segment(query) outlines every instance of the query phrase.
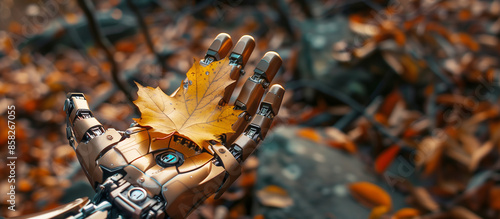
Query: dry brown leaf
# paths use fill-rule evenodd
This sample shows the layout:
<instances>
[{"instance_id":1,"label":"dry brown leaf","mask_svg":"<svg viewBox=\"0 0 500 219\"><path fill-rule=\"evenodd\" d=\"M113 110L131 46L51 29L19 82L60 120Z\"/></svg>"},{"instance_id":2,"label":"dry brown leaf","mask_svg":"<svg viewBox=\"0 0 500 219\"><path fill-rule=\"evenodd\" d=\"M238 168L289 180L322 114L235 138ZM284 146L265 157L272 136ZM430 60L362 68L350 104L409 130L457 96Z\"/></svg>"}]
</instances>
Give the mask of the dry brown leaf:
<instances>
[{"instance_id":1,"label":"dry brown leaf","mask_svg":"<svg viewBox=\"0 0 500 219\"><path fill-rule=\"evenodd\" d=\"M417 187L413 189L412 194L415 200L419 205L427 210L434 212L439 210L439 206L430 195L426 189L422 187Z\"/></svg>"},{"instance_id":2,"label":"dry brown leaf","mask_svg":"<svg viewBox=\"0 0 500 219\"><path fill-rule=\"evenodd\" d=\"M500 211L500 188L499 186L495 186L490 189L489 198L489 202L490 208L491 208L498 211L499 209Z\"/></svg>"},{"instance_id":3,"label":"dry brown leaf","mask_svg":"<svg viewBox=\"0 0 500 219\"><path fill-rule=\"evenodd\" d=\"M378 26L371 24L363 23L365 22L365 18L361 17L360 15L354 14L349 16L349 28L354 32L358 34L369 36L373 36L380 32L380 28Z\"/></svg>"},{"instance_id":4,"label":"dry brown leaf","mask_svg":"<svg viewBox=\"0 0 500 219\"><path fill-rule=\"evenodd\" d=\"M417 153L415 157L416 165L421 167L424 163L425 164L431 160L437 151L441 150L443 146L444 142L442 139L435 137L428 137L424 139L423 139L418 146Z\"/></svg>"},{"instance_id":5,"label":"dry brown leaf","mask_svg":"<svg viewBox=\"0 0 500 219\"><path fill-rule=\"evenodd\" d=\"M353 197L362 204L366 206L371 208L380 206L384 206L391 210L392 205L392 201L390 195L384 190L378 186L369 182L356 182L358 183L353 183L349 185L350 192Z\"/></svg>"},{"instance_id":6,"label":"dry brown leaf","mask_svg":"<svg viewBox=\"0 0 500 219\"><path fill-rule=\"evenodd\" d=\"M494 148L494 144L490 141L488 141L472 153L471 161L469 165L469 170L472 171L476 170L476 169L480 162L485 156L489 154L492 149Z\"/></svg>"},{"instance_id":7,"label":"dry brown leaf","mask_svg":"<svg viewBox=\"0 0 500 219\"><path fill-rule=\"evenodd\" d=\"M288 207L293 205L294 203L293 199L289 196L286 190L278 186L274 185L270 185L265 187L257 192L257 196L259 200L263 205L271 207L284 208Z\"/></svg>"},{"instance_id":8,"label":"dry brown leaf","mask_svg":"<svg viewBox=\"0 0 500 219\"><path fill-rule=\"evenodd\" d=\"M417 209L411 208L403 208L394 213L392 219L408 219L417 217L421 214L420 213Z\"/></svg>"},{"instance_id":9,"label":"dry brown leaf","mask_svg":"<svg viewBox=\"0 0 500 219\"><path fill-rule=\"evenodd\" d=\"M464 149L468 154L472 154L478 149L481 147L481 144L479 140L473 135L469 133L466 133L462 132L459 136L459 138L462 143Z\"/></svg>"},{"instance_id":10,"label":"dry brown leaf","mask_svg":"<svg viewBox=\"0 0 500 219\"><path fill-rule=\"evenodd\" d=\"M430 155L428 156L430 156L427 161L424 171L424 175L427 176L435 172L435 171L438 167L440 165L444 149L443 147L440 147Z\"/></svg>"},{"instance_id":11,"label":"dry brown leaf","mask_svg":"<svg viewBox=\"0 0 500 219\"><path fill-rule=\"evenodd\" d=\"M419 77L420 69L418 65L414 59L410 56L406 55L404 55L400 57L401 63L403 65L404 71L402 75L402 78L411 83L416 83Z\"/></svg>"},{"instance_id":12,"label":"dry brown leaf","mask_svg":"<svg viewBox=\"0 0 500 219\"><path fill-rule=\"evenodd\" d=\"M399 152L400 148L398 145L393 145L385 150L376 158L375 163L375 171L380 174L384 172L390 165L394 159L395 159Z\"/></svg>"},{"instance_id":13,"label":"dry brown leaf","mask_svg":"<svg viewBox=\"0 0 500 219\"><path fill-rule=\"evenodd\" d=\"M357 152L357 148L353 141L345 133L338 129L331 127L329 127L325 129L325 133L329 139L325 143L333 147L338 148L345 150L350 153L353 154Z\"/></svg>"},{"instance_id":14,"label":"dry brown leaf","mask_svg":"<svg viewBox=\"0 0 500 219\"><path fill-rule=\"evenodd\" d=\"M393 53L385 51L382 51L382 56L388 65L397 73L401 75L402 73L403 75L403 66L399 60L398 59L397 55Z\"/></svg>"},{"instance_id":15,"label":"dry brown leaf","mask_svg":"<svg viewBox=\"0 0 500 219\"><path fill-rule=\"evenodd\" d=\"M373 41L369 41L366 43L362 47L356 48L353 50L353 55L358 58L364 58L373 53L377 48L377 46L375 42Z\"/></svg>"},{"instance_id":16,"label":"dry brown leaf","mask_svg":"<svg viewBox=\"0 0 500 219\"><path fill-rule=\"evenodd\" d=\"M481 217L480 217L466 208L465 208L461 206L456 206L451 209L449 213L452 218L461 219L481 219Z\"/></svg>"},{"instance_id":17,"label":"dry brown leaf","mask_svg":"<svg viewBox=\"0 0 500 219\"><path fill-rule=\"evenodd\" d=\"M467 153L459 143L452 139L448 139L447 142L449 145L450 146L446 148L446 154L453 159L459 162L465 166L469 166L471 162L471 155Z\"/></svg>"},{"instance_id":18,"label":"dry brown leaf","mask_svg":"<svg viewBox=\"0 0 500 219\"><path fill-rule=\"evenodd\" d=\"M235 122L240 111L234 110L232 106L218 106L219 102L227 86L235 82L229 78L231 65L228 65L229 59L227 58L220 61L214 62L207 66L203 66L196 60L187 74L187 79L183 82L175 96L172 97L167 95L159 88L144 87L138 84L138 99L134 102L138 107L141 112L141 119L133 119L143 126L151 126L153 130L168 135L176 132L190 139L201 147L207 147L206 141L213 140L217 140L220 135L233 132L231 126Z\"/></svg>"}]
</instances>

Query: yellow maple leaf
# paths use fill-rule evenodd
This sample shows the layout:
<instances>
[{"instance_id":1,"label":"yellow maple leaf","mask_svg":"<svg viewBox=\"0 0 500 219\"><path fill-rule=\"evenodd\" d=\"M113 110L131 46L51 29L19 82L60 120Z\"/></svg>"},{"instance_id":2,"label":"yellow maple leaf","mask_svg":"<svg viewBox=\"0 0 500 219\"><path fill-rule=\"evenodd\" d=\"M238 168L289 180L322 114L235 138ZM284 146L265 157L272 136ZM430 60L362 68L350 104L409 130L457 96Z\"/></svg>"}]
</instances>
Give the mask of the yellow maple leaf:
<instances>
[{"instance_id":1,"label":"yellow maple leaf","mask_svg":"<svg viewBox=\"0 0 500 219\"><path fill-rule=\"evenodd\" d=\"M238 117L241 111L233 109L233 106L219 106L219 102L223 96L225 89L235 81L230 78L231 67L227 58L220 61L214 62L206 66L201 65L198 60L195 60L193 65L187 73L187 79L183 81L177 93L173 96L169 96L163 92L160 88L144 87L137 83L138 89L138 99L133 102L139 109L141 113L141 119L133 119L143 126L149 126L153 128L153 131L164 133L169 135L175 132L190 139L200 147L206 146L205 141L214 140L218 140L218 136L227 133L234 132L231 127Z\"/></svg>"}]
</instances>

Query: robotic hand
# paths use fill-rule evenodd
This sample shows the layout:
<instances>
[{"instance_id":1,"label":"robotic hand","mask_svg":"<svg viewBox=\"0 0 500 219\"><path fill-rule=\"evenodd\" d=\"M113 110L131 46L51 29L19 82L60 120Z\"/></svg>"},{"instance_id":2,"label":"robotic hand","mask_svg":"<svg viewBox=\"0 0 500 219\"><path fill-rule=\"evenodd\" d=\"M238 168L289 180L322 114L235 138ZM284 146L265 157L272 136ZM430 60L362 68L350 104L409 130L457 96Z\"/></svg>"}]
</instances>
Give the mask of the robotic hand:
<instances>
[{"instance_id":1,"label":"robotic hand","mask_svg":"<svg viewBox=\"0 0 500 219\"><path fill-rule=\"evenodd\" d=\"M244 111L232 128L236 133L223 136L220 143L212 141L208 142L210 150L200 149L189 139L176 135L161 139L164 134L157 133L147 128L132 124L131 128L124 131L118 131L112 128L105 130L90 110L84 95L80 93L68 93L64 108L67 115L67 138L74 149L88 179L97 192L95 198L80 209L72 218L100 218L104 217L147 218L185 218L207 198L214 194L216 199L240 176L240 165L255 149L268 132L274 116L278 113L285 90L279 85L269 85L282 64L280 56L274 52L267 52L256 67L253 74L245 83L234 104L235 108ZM236 80L244 73L243 69L255 46L254 38L244 35L230 53L232 41L229 35L222 33L215 38L201 64L206 65L223 58L229 53L231 79ZM226 89L220 105L228 104L236 83Z\"/></svg>"}]
</instances>

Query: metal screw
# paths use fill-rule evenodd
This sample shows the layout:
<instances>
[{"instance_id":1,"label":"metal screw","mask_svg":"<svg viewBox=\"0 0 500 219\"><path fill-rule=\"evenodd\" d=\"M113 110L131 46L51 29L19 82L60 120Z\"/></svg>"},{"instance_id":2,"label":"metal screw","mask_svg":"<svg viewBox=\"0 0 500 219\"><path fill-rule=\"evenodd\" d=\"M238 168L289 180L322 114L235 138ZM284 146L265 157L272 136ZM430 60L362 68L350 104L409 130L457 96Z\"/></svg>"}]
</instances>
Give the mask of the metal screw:
<instances>
[{"instance_id":1,"label":"metal screw","mask_svg":"<svg viewBox=\"0 0 500 219\"><path fill-rule=\"evenodd\" d=\"M222 149L217 150L222 154L226 153L225 152L225 150L221 148Z\"/></svg>"},{"instance_id":2,"label":"metal screw","mask_svg":"<svg viewBox=\"0 0 500 219\"><path fill-rule=\"evenodd\" d=\"M145 180L142 176L138 181L139 183L143 183Z\"/></svg>"},{"instance_id":3,"label":"metal screw","mask_svg":"<svg viewBox=\"0 0 500 219\"><path fill-rule=\"evenodd\" d=\"M112 140L113 138L113 136L112 135L108 135L107 138L108 140Z\"/></svg>"}]
</instances>

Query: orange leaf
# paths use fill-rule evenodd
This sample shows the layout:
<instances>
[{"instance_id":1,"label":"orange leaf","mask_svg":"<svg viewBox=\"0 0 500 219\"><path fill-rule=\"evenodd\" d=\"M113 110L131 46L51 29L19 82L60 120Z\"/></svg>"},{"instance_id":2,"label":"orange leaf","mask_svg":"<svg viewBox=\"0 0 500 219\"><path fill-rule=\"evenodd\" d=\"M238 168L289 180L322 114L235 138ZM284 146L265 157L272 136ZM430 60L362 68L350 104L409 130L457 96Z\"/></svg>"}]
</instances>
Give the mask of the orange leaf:
<instances>
[{"instance_id":1,"label":"orange leaf","mask_svg":"<svg viewBox=\"0 0 500 219\"><path fill-rule=\"evenodd\" d=\"M407 55L403 55L402 57L401 55L401 64L403 65L404 71L402 78L411 83L414 83L418 81L420 71L419 67L415 60L411 57Z\"/></svg>"},{"instance_id":2,"label":"orange leaf","mask_svg":"<svg viewBox=\"0 0 500 219\"><path fill-rule=\"evenodd\" d=\"M362 204L370 208L378 206L384 206L391 210L392 204L391 198L388 193L378 186L368 182L359 182L357 183L353 183L349 185L349 188L352 196Z\"/></svg>"},{"instance_id":3,"label":"orange leaf","mask_svg":"<svg viewBox=\"0 0 500 219\"><path fill-rule=\"evenodd\" d=\"M24 35L23 30L23 24L22 26L19 22L14 21L10 22L10 23L8 27L8 31L18 35Z\"/></svg>"},{"instance_id":4,"label":"orange leaf","mask_svg":"<svg viewBox=\"0 0 500 219\"><path fill-rule=\"evenodd\" d=\"M380 113L376 113L374 116L374 118L377 122L386 126L388 125L388 118L384 115Z\"/></svg>"},{"instance_id":5,"label":"orange leaf","mask_svg":"<svg viewBox=\"0 0 500 219\"><path fill-rule=\"evenodd\" d=\"M417 209L411 208L403 208L399 210L393 215L392 219L407 219L416 217L420 215L420 213Z\"/></svg>"},{"instance_id":6,"label":"orange leaf","mask_svg":"<svg viewBox=\"0 0 500 219\"><path fill-rule=\"evenodd\" d=\"M395 30L393 34L394 36L395 42L400 46L404 46L406 41L406 37L404 33L403 32L399 30Z\"/></svg>"},{"instance_id":7,"label":"orange leaf","mask_svg":"<svg viewBox=\"0 0 500 219\"><path fill-rule=\"evenodd\" d=\"M382 218L382 216L390 210L387 206L379 206L374 208L373 208L370 214L369 219L378 219Z\"/></svg>"},{"instance_id":8,"label":"orange leaf","mask_svg":"<svg viewBox=\"0 0 500 219\"><path fill-rule=\"evenodd\" d=\"M443 148L439 148L431 154L427 161L427 163L424 170L424 174L425 176L429 176L430 174L434 173L437 168L441 162L441 158L443 153Z\"/></svg>"},{"instance_id":9,"label":"orange leaf","mask_svg":"<svg viewBox=\"0 0 500 219\"><path fill-rule=\"evenodd\" d=\"M231 126L237 119L241 111L234 110L232 106L219 106L219 102L223 95L226 88L236 81L230 79L231 66L228 64L230 59L226 58L220 61L214 62L207 66L203 66L196 60L187 74L187 79L183 82L178 91L173 97L167 95L159 88L144 87L138 84L138 99L134 101L141 112L141 119L133 119L143 126L148 126L152 127L154 131L166 134L170 134L176 132L188 138L201 147L209 146L206 141L213 140L217 140L220 135L233 132Z\"/></svg>"},{"instance_id":10,"label":"orange leaf","mask_svg":"<svg viewBox=\"0 0 500 219\"><path fill-rule=\"evenodd\" d=\"M133 42L127 40L123 40L116 43L116 50L120 52L132 53L135 52L136 48L136 44Z\"/></svg>"},{"instance_id":11,"label":"orange leaf","mask_svg":"<svg viewBox=\"0 0 500 219\"><path fill-rule=\"evenodd\" d=\"M376 158L375 163L375 171L380 174L384 172L390 165L397 155L398 155L400 148L398 145L393 145L385 150Z\"/></svg>"},{"instance_id":12,"label":"orange leaf","mask_svg":"<svg viewBox=\"0 0 500 219\"><path fill-rule=\"evenodd\" d=\"M410 138L415 136L419 134L420 132L420 130L416 130L410 127L411 128L408 128L404 131L403 136L403 138Z\"/></svg>"},{"instance_id":13,"label":"orange leaf","mask_svg":"<svg viewBox=\"0 0 500 219\"><path fill-rule=\"evenodd\" d=\"M402 98L400 93L398 90L394 90L389 94L388 94L380 108L379 112L386 116L390 116L394 109L397 104L401 99Z\"/></svg>"},{"instance_id":14,"label":"orange leaf","mask_svg":"<svg viewBox=\"0 0 500 219\"><path fill-rule=\"evenodd\" d=\"M469 35L465 33L455 33L451 35L449 40L453 43L461 43L466 46L473 51L477 51L479 48L479 44Z\"/></svg>"},{"instance_id":15,"label":"orange leaf","mask_svg":"<svg viewBox=\"0 0 500 219\"><path fill-rule=\"evenodd\" d=\"M463 10L462 10L458 13L458 17L460 21L465 21L470 19L472 15L470 11L465 9Z\"/></svg>"},{"instance_id":16,"label":"orange leaf","mask_svg":"<svg viewBox=\"0 0 500 219\"><path fill-rule=\"evenodd\" d=\"M32 190L32 185L29 180L25 179L21 179L19 182L18 187L20 192L28 192Z\"/></svg>"},{"instance_id":17,"label":"orange leaf","mask_svg":"<svg viewBox=\"0 0 500 219\"><path fill-rule=\"evenodd\" d=\"M439 24L434 22L431 22L427 24L426 28L426 32L431 31L437 32L438 33L444 37L446 37L446 39L449 35L447 28L446 28Z\"/></svg>"},{"instance_id":18,"label":"orange leaf","mask_svg":"<svg viewBox=\"0 0 500 219\"><path fill-rule=\"evenodd\" d=\"M341 149L346 151L352 154L353 154L357 152L357 148L355 144L349 141L350 142L343 142L332 140L328 140L327 142L326 140L326 144L334 148Z\"/></svg>"},{"instance_id":19,"label":"orange leaf","mask_svg":"<svg viewBox=\"0 0 500 219\"><path fill-rule=\"evenodd\" d=\"M298 129L297 134L298 136L312 141L318 143L320 143L322 139L321 135L314 129L310 128L304 128L299 130Z\"/></svg>"}]
</instances>

